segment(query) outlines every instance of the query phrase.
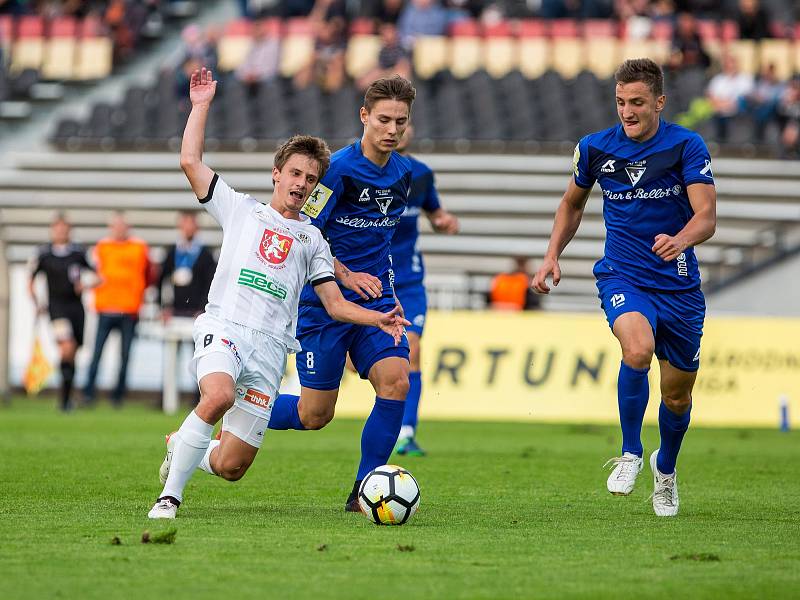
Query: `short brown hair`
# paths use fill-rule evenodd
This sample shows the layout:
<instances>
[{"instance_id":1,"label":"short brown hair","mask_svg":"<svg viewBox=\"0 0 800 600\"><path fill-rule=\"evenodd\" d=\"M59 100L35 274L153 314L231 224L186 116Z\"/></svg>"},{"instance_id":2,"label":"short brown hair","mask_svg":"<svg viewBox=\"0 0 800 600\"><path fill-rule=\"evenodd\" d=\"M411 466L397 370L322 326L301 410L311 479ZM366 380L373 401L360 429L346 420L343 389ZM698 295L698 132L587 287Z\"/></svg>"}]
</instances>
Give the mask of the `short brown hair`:
<instances>
[{"instance_id":1,"label":"short brown hair","mask_svg":"<svg viewBox=\"0 0 800 600\"><path fill-rule=\"evenodd\" d=\"M623 62L615 72L614 76L616 83L627 83L640 82L645 83L656 97L663 96L664 80L663 72L659 65L652 60L647 58L640 58L638 59L629 59Z\"/></svg>"},{"instance_id":2,"label":"short brown hair","mask_svg":"<svg viewBox=\"0 0 800 600\"><path fill-rule=\"evenodd\" d=\"M384 78L378 79L370 84L365 93L363 107L370 113L374 105L381 100L396 100L407 104L410 112L411 107L416 95L416 91L411 82L399 75L396 75L390 78Z\"/></svg>"},{"instance_id":3,"label":"short brown hair","mask_svg":"<svg viewBox=\"0 0 800 600\"><path fill-rule=\"evenodd\" d=\"M322 179L330 164L330 150L325 141L320 138L306 135L294 135L278 148L274 157L274 165L280 172L292 154L298 154L306 156L318 162L319 168L318 178Z\"/></svg>"}]
</instances>

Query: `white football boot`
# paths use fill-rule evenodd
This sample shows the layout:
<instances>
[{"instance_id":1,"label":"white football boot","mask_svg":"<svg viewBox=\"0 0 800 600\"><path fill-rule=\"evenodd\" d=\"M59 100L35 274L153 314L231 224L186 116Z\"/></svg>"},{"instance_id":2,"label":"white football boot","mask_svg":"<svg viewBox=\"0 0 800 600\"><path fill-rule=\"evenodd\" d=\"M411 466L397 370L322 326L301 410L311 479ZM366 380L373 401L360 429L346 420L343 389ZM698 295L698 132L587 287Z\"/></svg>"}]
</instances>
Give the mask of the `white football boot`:
<instances>
[{"instance_id":1,"label":"white football boot","mask_svg":"<svg viewBox=\"0 0 800 600\"><path fill-rule=\"evenodd\" d=\"M165 436L167 450L166 455L159 470L159 478L162 485L166 483L168 477L175 444L176 442L176 431Z\"/></svg>"},{"instance_id":2,"label":"white football boot","mask_svg":"<svg viewBox=\"0 0 800 600\"><path fill-rule=\"evenodd\" d=\"M627 496L633 491L637 477L643 467L643 459L631 453L625 452L622 456L609 459L604 466L605 467L613 464L612 471L607 480L607 488L610 493L614 495L618 495Z\"/></svg>"},{"instance_id":3,"label":"white football boot","mask_svg":"<svg viewBox=\"0 0 800 600\"><path fill-rule=\"evenodd\" d=\"M178 506L169 498L162 498L157 501L148 514L148 518L153 519L175 519Z\"/></svg>"},{"instance_id":4,"label":"white football boot","mask_svg":"<svg viewBox=\"0 0 800 600\"><path fill-rule=\"evenodd\" d=\"M652 495L652 500L654 511L657 516L677 516L679 505L679 499L677 483L677 472L670 475L665 475L659 472L657 466L657 461L658 449L653 452L650 458L650 464L654 478L654 491Z\"/></svg>"}]
</instances>

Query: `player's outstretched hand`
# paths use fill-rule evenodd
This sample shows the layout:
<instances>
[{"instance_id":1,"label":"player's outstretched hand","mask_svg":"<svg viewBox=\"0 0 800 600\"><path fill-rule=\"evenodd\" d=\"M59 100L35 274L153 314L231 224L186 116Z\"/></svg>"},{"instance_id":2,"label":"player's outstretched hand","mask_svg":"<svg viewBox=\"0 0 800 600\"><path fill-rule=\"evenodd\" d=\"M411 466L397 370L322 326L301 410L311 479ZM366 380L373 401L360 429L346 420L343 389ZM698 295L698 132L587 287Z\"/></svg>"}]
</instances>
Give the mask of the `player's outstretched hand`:
<instances>
[{"instance_id":1,"label":"player's outstretched hand","mask_svg":"<svg viewBox=\"0 0 800 600\"><path fill-rule=\"evenodd\" d=\"M382 293L382 284L380 279L367 273L347 271L340 281L344 287L357 293L362 299L367 300L373 298L379 298Z\"/></svg>"},{"instance_id":2,"label":"player's outstretched hand","mask_svg":"<svg viewBox=\"0 0 800 600\"><path fill-rule=\"evenodd\" d=\"M655 243L652 248L652 251L664 261L669 262L675 259L686 250L687 245L678 240L677 238L666 234L658 234L655 238Z\"/></svg>"},{"instance_id":3,"label":"player's outstretched hand","mask_svg":"<svg viewBox=\"0 0 800 600\"><path fill-rule=\"evenodd\" d=\"M555 287L559 284L561 277L560 267L557 260L547 257L545 257L540 267L534 276L531 286L534 291L540 294L548 294L551 289L547 284L546 278L552 275L552 282Z\"/></svg>"},{"instance_id":4,"label":"player's outstretched hand","mask_svg":"<svg viewBox=\"0 0 800 600\"><path fill-rule=\"evenodd\" d=\"M190 100L193 106L195 105L210 104L214 97L216 89L217 81L213 79L212 71L203 67L202 69L196 70L191 74L190 81Z\"/></svg>"},{"instance_id":5,"label":"player's outstretched hand","mask_svg":"<svg viewBox=\"0 0 800 600\"><path fill-rule=\"evenodd\" d=\"M453 214L446 211L441 211L433 220L432 224L437 233L454 234L458 233L460 229L458 218Z\"/></svg>"},{"instance_id":6,"label":"player's outstretched hand","mask_svg":"<svg viewBox=\"0 0 800 600\"><path fill-rule=\"evenodd\" d=\"M396 346L399 344L405 331L405 327L412 324L404 318L401 313L402 309L398 303L391 312L381 314L376 325L383 331L393 337Z\"/></svg>"}]
</instances>

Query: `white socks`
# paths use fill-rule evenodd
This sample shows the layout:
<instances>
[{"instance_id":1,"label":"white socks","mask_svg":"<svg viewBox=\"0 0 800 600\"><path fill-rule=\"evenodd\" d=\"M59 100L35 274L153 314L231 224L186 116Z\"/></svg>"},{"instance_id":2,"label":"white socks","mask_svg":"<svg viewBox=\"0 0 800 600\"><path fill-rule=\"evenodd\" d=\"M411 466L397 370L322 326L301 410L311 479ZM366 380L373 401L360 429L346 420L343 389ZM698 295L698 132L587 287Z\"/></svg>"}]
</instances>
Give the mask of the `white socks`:
<instances>
[{"instance_id":1,"label":"white socks","mask_svg":"<svg viewBox=\"0 0 800 600\"><path fill-rule=\"evenodd\" d=\"M213 450L220 444L220 440L213 439L210 443L207 450L204 455L198 467L203 470L212 475L217 475L213 470L210 464L210 457Z\"/></svg>"},{"instance_id":2,"label":"white socks","mask_svg":"<svg viewBox=\"0 0 800 600\"><path fill-rule=\"evenodd\" d=\"M400 430L399 434L398 439L406 439L414 437L415 430L413 426L407 425L403 425Z\"/></svg>"},{"instance_id":3,"label":"white socks","mask_svg":"<svg viewBox=\"0 0 800 600\"><path fill-rule=\"evenodd\" d=\"M170 496L181 502L184 488L193 473L203 459L210 444L213 426L200 419L193 410L188 415L176 434L177 438L170 467L169 475L164 488L159 497Z\"/></svg>"}]
</instances>

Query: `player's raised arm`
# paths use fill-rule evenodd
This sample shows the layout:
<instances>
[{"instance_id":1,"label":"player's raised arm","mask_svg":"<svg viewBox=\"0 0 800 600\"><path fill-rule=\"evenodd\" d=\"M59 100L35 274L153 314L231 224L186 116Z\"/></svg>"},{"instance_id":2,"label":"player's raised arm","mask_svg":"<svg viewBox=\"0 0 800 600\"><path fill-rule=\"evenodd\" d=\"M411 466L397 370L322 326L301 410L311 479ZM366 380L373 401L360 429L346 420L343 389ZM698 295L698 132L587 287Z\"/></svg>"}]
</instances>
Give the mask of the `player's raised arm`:
<instances>
[{"instance_id":1,"label":"player's raised arm","mask_svg":"<svg viewBox=\"0 0 800 600\"><path fill-rule=\"evenodd\" d=\"M338 259L334 258L334 275L341 285L348 289L357 293L362 299L367 300L371 298L379 298L382 294L382 284L380 279L368 273L360 272L354 272L349 269L342 263Z\"/></svg>"},{"instance_id":2,"label":"player's raised arm","mask_svg":"<svg viewBox=\"0 0 800 600\"><path fill-rule=\"evenodd\" d=\"M687 222L683 229L674 236L660 234L656 235L652 251L666 262L674 260L689 247L695 246L709 239L715 233L716 223L716 192L713 184L695 183L687 186L686 191L694 213L693 217Z\"/></svg>"},{"instance_id":3,"label":"player's raised arm","mask_svg":"<svg viewBox=\"0 0 800 600\"><path fill-rule=\"evenodd\" d=\"M193 72L190 79L190 99L192 106L183 135L180 159L180 165L186 175L195 194L199 199L207 196L214 173L209 167L202 162L205 128L210 106L215 94L217 81L213 80L212 71L203 68Z\"/></svg>"},{"instance_id":4,"label":"player's raised arm","mask_svg":"<svg viewBox=\"0 0 800 600\"><path fill-rule=\"evenodd\" d=\"M558 285L561 275L558 259L563 251L578 229L591 189L578 186L572 178L556 212L553 226L547 251L543 261L533 278L532 287L536 292L543 294L549 293L550 289L546 282L546 278L552 274L553 285Z\"/></svg>"},{"instance_id":5,"label":"player's raised arm","mask_svg":"<svg viewBox=\"0 0 800 600\"><path fill-rule=\"evenodd\" d=\"M329 281L318 284L314 288L328 314L335 320L344 322L376 327L393 337L396 345L400 344L405 326L412 324L400 316L400 308L396 307L391 311L387 313L366 309L345 299L335 282Z\"/></svg>"}]
</instances>

